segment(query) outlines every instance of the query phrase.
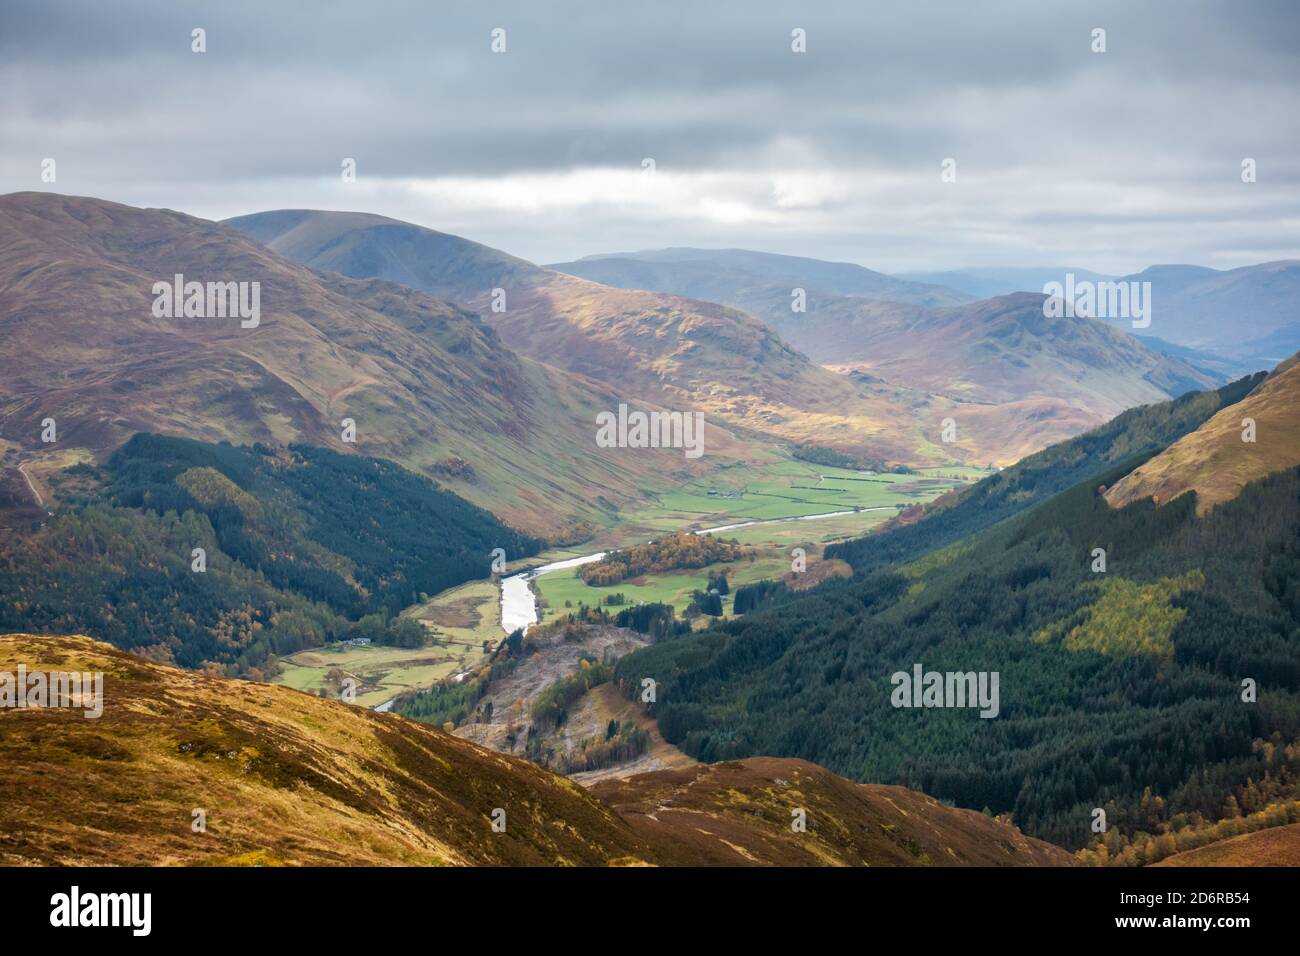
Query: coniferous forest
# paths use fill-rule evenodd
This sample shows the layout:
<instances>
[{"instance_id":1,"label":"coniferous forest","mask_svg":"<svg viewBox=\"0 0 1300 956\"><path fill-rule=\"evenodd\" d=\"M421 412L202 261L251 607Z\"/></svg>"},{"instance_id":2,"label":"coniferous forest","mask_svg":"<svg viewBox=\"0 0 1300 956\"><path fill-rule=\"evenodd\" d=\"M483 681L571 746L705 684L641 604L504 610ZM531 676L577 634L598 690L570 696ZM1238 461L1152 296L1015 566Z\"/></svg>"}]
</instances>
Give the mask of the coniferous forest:
<instances>
[{"instance_id":1,"label":"coniferous forest","mask_svg":"<svg viewBox=\"0 0 1300 956\"><path fill-rule=\"evenodd\" d=\"M92 634L155 659L256 677L264 674L271 657L349 636L365 618L365 636L410 643L395 615L425 594L488 575L493 547L514 555L535 554L539 543L504 526L490 514L391 462L300 445L277 449L211 443L139 433L100 467L78 466L68 471L67 508L0 554L0 629Z\"/></svg>"}]
</instances>

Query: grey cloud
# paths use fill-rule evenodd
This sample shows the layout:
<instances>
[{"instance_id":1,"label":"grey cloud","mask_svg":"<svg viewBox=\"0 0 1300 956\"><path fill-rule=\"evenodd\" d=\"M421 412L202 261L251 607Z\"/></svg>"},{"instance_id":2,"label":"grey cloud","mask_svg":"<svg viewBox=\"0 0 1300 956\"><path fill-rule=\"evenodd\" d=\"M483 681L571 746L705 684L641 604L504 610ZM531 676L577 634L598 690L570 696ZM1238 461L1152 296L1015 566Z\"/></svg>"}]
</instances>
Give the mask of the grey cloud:
<instances>
[{"instance_id":1,"label":"grey cloud","mask_svg":"<svg viewBox=\"0 0 1300 956\"><path fill-rule=\"evenodd\" d=\"M522 255L554 260L607 248L713 242L924 268L975 264L990 253L1022 263L1050 246L1104 251L1108 269L1190 256L1214 265L1264 249L1286 249L1300 187L1296 135L1300 14L1287 2L1012 2L774 3L497 3L454 10L430 3L47 3L10 0L0 35L1 189L37 188L40 157L58 157L61 189L211 215L255 210L257 202L360 206L504 244ZM762 173L796 166L853 183L874 173L917 185L884 208L851 192L788 213L788 222L730 229L674 209L657 216L610 208L504 217L499 210L424 209L390 189L349 199L326 187L343 156L357 157L363 176L394 180L451 176L504 177L604 166L633 169L648 155L668 173ZM946 155L958 158L962 192L934 196L926 187ZM1246 194L1234 173L1244 155L1259 159L1261 181ZM1125 245L1109 249L1092 233L1110 218ZM508 30L509 54L489 53L489 30ZM807 29L809 53L789 53L789 30ZM189 30L208 30L208 54L189 53ZM1107 29L1108 53L1089 53L1089 30ZM1188 232L1189 222L1224 230L1218 236Z\"/></svg>"}]
</instances>

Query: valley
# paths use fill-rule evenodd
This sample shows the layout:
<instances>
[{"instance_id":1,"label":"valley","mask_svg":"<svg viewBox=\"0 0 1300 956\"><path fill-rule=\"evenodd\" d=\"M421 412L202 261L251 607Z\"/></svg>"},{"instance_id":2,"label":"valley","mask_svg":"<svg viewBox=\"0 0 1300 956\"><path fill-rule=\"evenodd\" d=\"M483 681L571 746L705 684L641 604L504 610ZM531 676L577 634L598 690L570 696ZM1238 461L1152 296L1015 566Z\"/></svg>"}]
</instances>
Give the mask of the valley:
<instances>
[{"instance_id":1,"label":"valley","mask_svg":"<svg viewBox=\"0 0 1300 956\"><path fill-rule=\"evenodd\" d=\"M566 263L603 281L565 274L456 237L382 217L303 210L257 214L224 224L75 197L23 194L0 198L5 234L0 299L12 330L0 395L0 622L25 653L101 661L121 680L168 686L167 697L215 713L207 682L239 681L241 699L218 732L197 716L191 749L243 755L242 774L289 783L289 831L257 838L242 818L210 859L226 862L940 863L1129 866L1241 857L1232 841L1253 836L1269 859L1290 852L1281 834L1300 792L1295 589L1296 362L1224 383L1186 347L1157 349L1092 318L1045 324L1041 295L985 298L841 264L742 252ZM136 287L174 268L177 273L262 275L260 321L160 325ZM504 848L479 840L474 814L445 817L442 800L489 781L584 824L564 838L539 829ZM917 666L942 674L999 674L1003 697L985 731L959 708L891 707L887 676ZM70 753L108 752L181 790L213 768L184 764L161 727L126 717L112 739L65 734ZM644 410L704 413L702 452L599 440L600 419L630 402ZM337 813L379 774L413 803L415 816L369 796L352 827L373 843L358 857L293 828L341 825ZM210 858L167 837L86 859L187 862ZM776 825L796 792L832 814L810 838ZM793 321L779 308L786 283L807 282L813 308ZM242 776L226 799L272 799ZM262 693L275 727L239 710ZM102 808L105 778L91 771L86 798ZM339 734L305 751L303 726ZM1112 823L1099 837L1085 823L1098 808ZM275 754L249 741L286 734ZM478 779L448 784L448 764ZM41 440L44 420L58 421L58 439ZM390 783L413 766L426 778ZM1258 698L1234 698L1244 679Z\"/></svg>"}]
</instances>

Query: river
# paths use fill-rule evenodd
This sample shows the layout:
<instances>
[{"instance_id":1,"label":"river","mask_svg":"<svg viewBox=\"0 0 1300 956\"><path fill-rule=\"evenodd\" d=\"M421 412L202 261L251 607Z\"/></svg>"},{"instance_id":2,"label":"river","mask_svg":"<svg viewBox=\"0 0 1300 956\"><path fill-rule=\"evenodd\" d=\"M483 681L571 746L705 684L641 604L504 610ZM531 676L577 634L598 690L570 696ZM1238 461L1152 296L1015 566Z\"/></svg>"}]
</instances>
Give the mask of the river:
<instances>
[{"instance_id":1,"label":"river","mask_svg":"<svg viewBox=\"0 0 1300 956\"><path fill-rule=\"evenodd\" d=\"M525 630L537 621L536 598L531 581L538 576L561 570L574 568L600 560L607 553L603 551L549 563L532 570L501 579L501 624L507 635L520 627ZM877 511L897 510L895 506L882 506L782 518L757 520L730 524L697 530L691 533L697 534L721 532L762 525L811 520Z\"/></svg>"}]
</instances>

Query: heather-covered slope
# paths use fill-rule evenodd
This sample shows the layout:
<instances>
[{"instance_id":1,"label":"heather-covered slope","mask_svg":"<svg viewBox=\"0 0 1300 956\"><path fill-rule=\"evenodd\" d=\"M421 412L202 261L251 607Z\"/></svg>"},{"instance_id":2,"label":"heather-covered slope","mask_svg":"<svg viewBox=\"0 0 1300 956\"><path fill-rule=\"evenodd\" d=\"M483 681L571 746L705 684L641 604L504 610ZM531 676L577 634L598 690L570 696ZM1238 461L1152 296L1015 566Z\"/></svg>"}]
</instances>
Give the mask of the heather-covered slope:
<instances>
[{"instance_id":1,"label":"heather-covered slope","mask_svg":"<svg viewBox=\"0 0 1300 956\"><path fill-rule=\"evenodd\" d=\"M499 754L423 724L270 685L228 680L149 663L84 637L17 635L0 636L0 671L101 671L104 675L103 715L95 720L67 707L0 710L0 788L23 798L0 801L0 865L123 865L629 865L634 864L1069 865L1069 855L982 815L952 809L899 788L859 787L799 761L758 760L695 770L690 779L667 772L604 785L592 792L521 759ZM792 829L792 808L806 811L807 832ZM504 811L504 832L492 829L494 811Z\"/></svg>"}]
</instances>

